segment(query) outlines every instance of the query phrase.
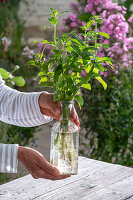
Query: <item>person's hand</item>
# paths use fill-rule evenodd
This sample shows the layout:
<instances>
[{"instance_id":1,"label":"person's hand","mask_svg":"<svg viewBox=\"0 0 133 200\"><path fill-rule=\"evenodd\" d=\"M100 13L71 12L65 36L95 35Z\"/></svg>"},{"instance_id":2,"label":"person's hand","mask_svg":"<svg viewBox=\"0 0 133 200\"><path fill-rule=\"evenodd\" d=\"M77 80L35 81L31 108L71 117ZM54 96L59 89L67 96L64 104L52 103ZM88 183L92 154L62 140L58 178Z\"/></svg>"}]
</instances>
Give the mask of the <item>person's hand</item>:
<instances>
[{"instance_id":1,"label":"person's hand","mask_svg":"<svg viewBox=\"0 0 133 200\"><path fill-rule=\"evenodd\" d=\"M59 120L61 115L61 107L59 103L57 102L53 102L53 94L51 93L41 93L39 97L39 103L40 109L42 114L46 115ZM73 106L71 114L71 119L79 128L79 121L78 116L74 107L75 106Z\"/></svg>"},{"instance_id":2,"label":"person's hand","mask_svg":"<svg viewBox=\"0 0 133 200\"><path fill-rule=\"evenodd\" d=\"M36 179L41 178L53 180L58 180L63 179L71 176L69 175L60 175L60 173L58 169L52 165L44 158L42 154L41 154L35 150L27 147L23 147L19 146L18 149L18 159L25 167L30 173L32 176L32 177Z\"/></svg>"}]
</instances>

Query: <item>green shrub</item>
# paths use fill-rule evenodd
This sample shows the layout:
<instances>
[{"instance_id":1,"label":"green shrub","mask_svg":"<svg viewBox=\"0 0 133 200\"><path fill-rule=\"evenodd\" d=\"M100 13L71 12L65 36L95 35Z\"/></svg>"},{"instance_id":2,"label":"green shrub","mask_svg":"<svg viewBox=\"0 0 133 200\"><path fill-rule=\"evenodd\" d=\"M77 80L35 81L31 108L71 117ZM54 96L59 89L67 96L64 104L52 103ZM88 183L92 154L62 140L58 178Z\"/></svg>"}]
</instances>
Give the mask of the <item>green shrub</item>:
<instances>
[{"instance_id":1,"label":"green shrub","mask_svg":"<svg viewBox=\"0 0 133 200\"><path fill-rule=\"evenodd\" d=\"M91 158L97 159L109 162L117 163L128 166L133 166L133 87L132 74L130 70L126 70L124 71L120 71L119 74L114 76L110 74L107 79L108 87L106 91L101 91L102 89L100 85L94 90L88 92L84 89L82 92L85 97L85 103L81 114L82 118L81 126L85 128L85 139L88 140L89 145L85 146L83 143L83 148L80 153L87 156Z\"/></svg>"}]
</instances>

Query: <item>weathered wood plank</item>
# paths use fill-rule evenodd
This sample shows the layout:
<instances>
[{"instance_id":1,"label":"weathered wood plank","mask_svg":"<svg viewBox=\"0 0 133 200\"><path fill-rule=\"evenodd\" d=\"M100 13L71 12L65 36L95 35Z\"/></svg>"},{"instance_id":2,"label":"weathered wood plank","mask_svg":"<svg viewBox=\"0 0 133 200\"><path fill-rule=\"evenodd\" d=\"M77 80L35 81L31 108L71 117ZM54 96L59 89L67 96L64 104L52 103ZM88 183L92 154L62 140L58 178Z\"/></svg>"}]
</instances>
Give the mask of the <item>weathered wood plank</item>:
<instances>
[{"instance_id":1,"label":"weathered wood plank","mask_svg":"<svg viewBox=\"0 0 133 200\"><path fill-rule=\"evenodd\" d=\"M49 180L40 179L36 180L31 177L31 175L26 176L13 181L6 184L0 186L0 199L5 200L11 200L18 199L16 200L27 199L32 199L36 197L37 196L39 196L66 184L67 184L76 179L82 178L85 173L83 172L87 169L83 167L85 164L86 163L91 169L93 165L93 163L98 162L94 160L89 159L91 160L81 157L83 158L79 158L79 174L76 176L72 176L71 178L54 182Z\"/></svg>"},{"instance_id":2,"label":"weathered wood plank","mask_svg":"<svg viewBox=\"0 0 133 200\"><path fill-rule=\"evenodd\" d=\"M107 187L101 189L90 195L87 195L82 198L83 200L87 200L91 199L96 200L104 199L109 200L120 200L133 199L133 176L130 176L128 177L123 180L117 182L108 186L105 186Z\"/></svg>"},{"instance_id":3,"label":"weathered wood plank","mask_svg":"<svg viewBox=\"0 0 133 200\"><path fill-rule=\"evenodd\" d=\"M132 198L133 192L132 188L133 184L133 169L117 165L110 164L81 157L79 157L79 174L70 178L63 180L54 182L49 180L40 179L36 180L29 175L8 183L0 186L0 199L3 200L34 200L32 199L38 200L47 199L52 200L50 199L59 200L65 199L72 200L78 199L89 200L98 200L103 199L108 200L124 200L127 198Z\"/></svg>"},{"instance_id":4,"label":"weathered wood plank","mask_svg":"<svg viewBox=\"0 0 133 200\"><path fill-rule=\"evenodd\" d=\"M116 198L117 190L116 192L110 191L105 190L106 196L106 198L102 198L102 192L100 196L99 195L99 191L101 191L105 188L110 188L110 185L114 185L115 183L123 181L126 178L124 177L128 177L132 176L133 169L129 170L127 169L129 168L121 168L121 166L109 166L111 167L101 168L99 172L97 171L93 171L92 173L88 174L82 179L76 181L71 184L65 186L57 189L49 193L36 198L34 199L40 200L44 199L48 200L53 199L55 200L60 199L80 199L91 200L96 198L97 199L107 199L108 196L108 192L110 193L110 197L113 197L108 199L113 200L111 199L116 200ZM124 193L123 191L123 197L127 197L128 196L127 194L129 193ZM117 194L121 194L119 190ZM133 194L132 190L131 193L132 194Z\"/></svg>"}]
</instances>

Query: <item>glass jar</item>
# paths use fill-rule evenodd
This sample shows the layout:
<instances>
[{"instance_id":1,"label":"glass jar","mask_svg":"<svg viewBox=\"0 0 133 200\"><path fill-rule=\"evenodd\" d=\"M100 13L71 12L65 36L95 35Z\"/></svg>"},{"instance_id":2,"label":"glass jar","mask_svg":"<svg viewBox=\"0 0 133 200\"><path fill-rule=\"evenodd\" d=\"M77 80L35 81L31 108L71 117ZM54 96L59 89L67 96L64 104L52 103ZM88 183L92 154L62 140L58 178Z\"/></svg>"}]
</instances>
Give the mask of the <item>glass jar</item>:
<instances>
[{"instance_id":1,"label":"glass jar","mask_svg":"<svg viewBox=\"0 0 133 200\"><path fill-rule=\"evenodd\" d=\"M79 136L79 132L78 128L70 119L70 114L74 103L70 101L62 101L61 104L61 110L62 112L60 121L54 124L52 128L51 135L51 144L50 159L50 163L57 167L59 170L61 174L63 174L76 175L78 172L78 152Z\"/></svg>"}]
</instances>

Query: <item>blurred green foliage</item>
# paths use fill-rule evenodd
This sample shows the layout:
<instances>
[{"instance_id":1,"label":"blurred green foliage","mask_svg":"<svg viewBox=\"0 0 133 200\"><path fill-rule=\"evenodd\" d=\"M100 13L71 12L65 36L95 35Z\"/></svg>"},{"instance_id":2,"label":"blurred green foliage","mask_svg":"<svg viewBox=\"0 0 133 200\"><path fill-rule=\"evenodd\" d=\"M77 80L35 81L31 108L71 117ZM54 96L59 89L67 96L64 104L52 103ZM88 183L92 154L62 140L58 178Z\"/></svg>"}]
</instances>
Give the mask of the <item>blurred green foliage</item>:
<instances>
[{"instance_id":1,"label":"blurred green foliage","mask_svg":"<svg viewBox=\"0 0 133 200\"><path fill-rule=\"evenodd\" d=\"M0 67L3 67L9 71L12 71L15 65L21 66L18 72L16 72L16 75L20 75L24 77L25 81L25 83L24 90L27 91L28 87L28 85L30 85L32 81L32 77L34 73L34 72L38 70L36 68L32 68L32 69L26 66L25 63L31 59L28 56L28 52L27 50L27 55L23 55L25 45L26 47L27 45L27 36L24 35L24 27L25 23L21 18L20 20L19 11L20 3L24 2L24 3L28 4L26 0L10 0L3 3L0 2ZM4 49L5 47L3 40L5 38L12 43L8 46L7 50Z\"/></svg>"},{"instance_id":2,"label":"blurred green foliage","mask_svg":"<svg viewBox=\"0 0 133 200\"><path fill-rule=\"evenodd\" d=\"M22 55L23 50L23 46L24 47L22 42L24 29L24 25L23 21L21 21L18 14L19 10L20 3L23 2L21 1L26 2L25 0L8 0L3 3L0 0L0 73L5 82L5 84L9 86L9 87L16 88L20 90L20 87L24 86L23 90L27 91L28 87L31 86L31 82L32 78L31 77L34 72L33 68L32 73L24 64L30 59L25 56ZM29 128L18 127L16 126L6 124L2 122L0 122L0 143L12 144L27 145L28 145L30 141L33 146L35 144L35 140L34 133L35 132L37 127ZM12 176L13 175L8 174L4 174L0 173L0 184L4 183L8 181L9 181ZM4 45L2 41L2 38L6 38L12 41L11 42L6 51L4 51ZM14 178L17 178L18 175L15 175ZM20 68L17 66L21 66ZM25 83L24 81L25 78Z\"/></svg>"},{"instance_id":3,"label":"blurred green foliage","mask_svg":"<svg viewBox=\"0 0 133 200\"><path fill-rule=\"evenodd\" d=\"M11 45L6 53L4 53L2 48L0 48L0 59L7 59L7 64L14 64L14 63L19 65L20 63L21 56L22 40L22 36L24 28L23 24L20 20L18 14L19 8L18 10L20 1L16 0L15 1L11 0L12 1L7 1L7 3L0 3L0 38L4 37L5 35L8 39L9 37L12 41L12 45ZM1 42L0 40L0 45L2 45Z\"/></svg>"},{"instance_id":4,"label":"blurred green foliage","mask_svg":"<svg viewBox=\"0 0 133 200\"><path fill-rule=\"evenodd\" d=\"M85 103L82 112L81 116L82 122L81 124L84 129L85 127L85 139L89 141L89 146L83 148L88 148L88 152L86 156L88 156L91 158L109 162L117 163L123 165L129 166L133 166L133 89L132 70L124 70L120 71L118 75L110 74L107 81L108 83L108 87L106 91L101 91L102 89L100 86L95 88L95 90L89 91L84 90L82 91L85 98ZM85 151L79 152L84 155Z\"/></svg>"},{"instance_id":5,"label":"blurred green foliage","mask_svg":"<svg viewBox=\"0 0 133 200\"><path fill-rule=\"evenodd\" d=\"M131 18L130 17L133 13L133 11L131 11L131 6L133 3L133 1L131 0L125 0L124 2L122 1L121 3L121 0L119 0L120 5L124 5L127 9L127 12L125 18L127 19Z\"/></svg>"}]
</instances>

